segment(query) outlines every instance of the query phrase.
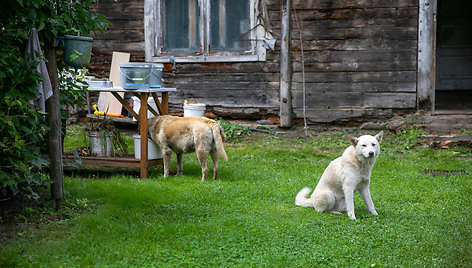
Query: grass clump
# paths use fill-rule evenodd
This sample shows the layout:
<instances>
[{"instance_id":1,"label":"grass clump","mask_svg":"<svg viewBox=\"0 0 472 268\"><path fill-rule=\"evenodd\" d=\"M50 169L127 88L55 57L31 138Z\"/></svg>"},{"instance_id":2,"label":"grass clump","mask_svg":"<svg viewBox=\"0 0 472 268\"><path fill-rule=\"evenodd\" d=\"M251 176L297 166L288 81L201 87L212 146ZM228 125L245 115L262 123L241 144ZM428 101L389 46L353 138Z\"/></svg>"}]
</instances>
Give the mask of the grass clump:
<instances>
[{"instance_id":1,"label":"grass clump","mask_svg":"<svg viewBox=\"0 0 472 268\"><path fill-rule=\"evenodd\" d=\"M472 263L471 205L472 199L471 162L456 157L471 152L470 148L435 150L420 147L413 138L416 134L385 134L382 151L372 172L371 192L379 217L369 214L360 196L356 194L354 202L358 220L350 220L345 213L341 215L317 213L312 209L294 206L294 196L304 186L314 187L326 166L349 145L348 135L358 135L352 131L319 132L306 139L290 139L254 133L226 144L229 162L219 164L219 181L200 182L201 170L194 154L184 155L184 176L163 178L159 167L152 170L147 180L116 172L99 179L87 173L76 172L65 179L67 216L65 220L39 223L32 237L27 231L23 237L3 241L0 250L0 266L247 266L364 267L368 266L391 267L470 267ZM433 176L422 173L424 169L463 169L470 173L451 176ZM174 159L170 170L176 170Z\"/></svg>"}]
</instances>

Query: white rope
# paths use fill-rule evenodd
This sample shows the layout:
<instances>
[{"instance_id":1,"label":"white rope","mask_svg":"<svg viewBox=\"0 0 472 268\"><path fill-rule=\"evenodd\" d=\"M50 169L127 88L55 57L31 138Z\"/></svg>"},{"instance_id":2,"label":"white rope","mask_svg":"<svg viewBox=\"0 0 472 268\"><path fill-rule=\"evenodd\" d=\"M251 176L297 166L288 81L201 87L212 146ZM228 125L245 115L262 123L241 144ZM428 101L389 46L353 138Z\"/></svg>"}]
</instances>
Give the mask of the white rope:
<instances>
[{"instance_id":1,"label":"white rope","mask_svg":"<svg viewBox=\"0 0 472 268\"><path fill-rule=\"evenodd\" d=\"M302 72L302 80L303 100L303 114L304 124L305 136L308 136L307 127L306 108L306 94L305 79L304 56L303 44L302 33L301 27L298 20L296 10L293 8L296 24L299 31L300 47L301 52Z\"/></svg>"}]
</instances>

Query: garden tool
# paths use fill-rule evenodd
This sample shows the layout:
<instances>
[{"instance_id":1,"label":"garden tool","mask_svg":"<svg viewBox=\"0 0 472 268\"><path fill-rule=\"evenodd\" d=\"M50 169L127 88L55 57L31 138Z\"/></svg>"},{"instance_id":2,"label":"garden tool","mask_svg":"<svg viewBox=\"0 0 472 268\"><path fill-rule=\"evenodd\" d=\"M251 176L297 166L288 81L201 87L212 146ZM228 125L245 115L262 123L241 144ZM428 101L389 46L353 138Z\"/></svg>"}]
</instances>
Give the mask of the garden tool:
<instances>
[{"instance_id":1,"label":"garden tool","mask_svg":"<svg viewBox=\"0 0 472 268\"><path fill-rule=\"evenodd\" d=\"M93 105L94 110L94 114L98 116L100 115L104 116L117 117L124 117L123 115L119 114L112 113L100 112L98 109L96 104Z\"/></svg>"}]
</instances>

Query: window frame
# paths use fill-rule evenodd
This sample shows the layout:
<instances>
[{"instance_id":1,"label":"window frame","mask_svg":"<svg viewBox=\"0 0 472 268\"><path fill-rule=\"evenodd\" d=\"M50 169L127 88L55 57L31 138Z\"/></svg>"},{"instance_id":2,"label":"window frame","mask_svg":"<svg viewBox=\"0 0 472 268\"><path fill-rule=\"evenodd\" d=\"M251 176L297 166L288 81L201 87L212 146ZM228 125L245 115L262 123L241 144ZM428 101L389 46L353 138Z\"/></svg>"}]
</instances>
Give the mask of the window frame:
<instances>
[{"instance_id":1,"label":"window frame","mask_svg":"<svg viewBox=\"0 0 472 268\"><path fill-rule=\"evenodd\" d=\"M210 49L209 45L210 27L210 22L208 18L210 7L210 0L198 0L200 4L200 45L204 48L200 55L195 55L195 52L179 52L173 51L165 52L161 51L162 38L163 30L157 30L162 28L162 4L164 0L145 0L144 12L145 44L145 56L146 62L155 62L166 63L170 62L170 57L173 56L176 62L183 63L216 62L237 62L266 61L266 48L263 47L262 42L266 32L262 24L257 24L258 19L257 0L249 0L249 7L250 29L253 29L249 32L250 44L250 49L247 51L212 51L209 54Z\"/></svg>"}]
</instances>

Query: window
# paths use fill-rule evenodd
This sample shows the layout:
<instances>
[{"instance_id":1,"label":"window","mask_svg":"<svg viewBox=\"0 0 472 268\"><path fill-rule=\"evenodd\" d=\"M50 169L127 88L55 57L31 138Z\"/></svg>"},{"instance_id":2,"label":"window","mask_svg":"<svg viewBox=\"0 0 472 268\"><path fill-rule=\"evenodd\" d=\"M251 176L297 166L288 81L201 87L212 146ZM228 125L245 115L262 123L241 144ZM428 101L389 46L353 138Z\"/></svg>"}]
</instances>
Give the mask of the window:
<instances>
[{"instance_id":1,"label":"window","mask_svg":"<svg viewBox=\"0 0 472 268\"><path fill-rule=\"evenodd\" d=\"M165 62L169 61L170 56L174 56L178 62L204 62L239 61L265 61L265 49L263 45L265 39L272 39L271 34L265 31L264 21L268 21L258 16L261 5L266 0L145 0L145 27L146 61L153 62Z\"/></svg>"}]
</instances>

